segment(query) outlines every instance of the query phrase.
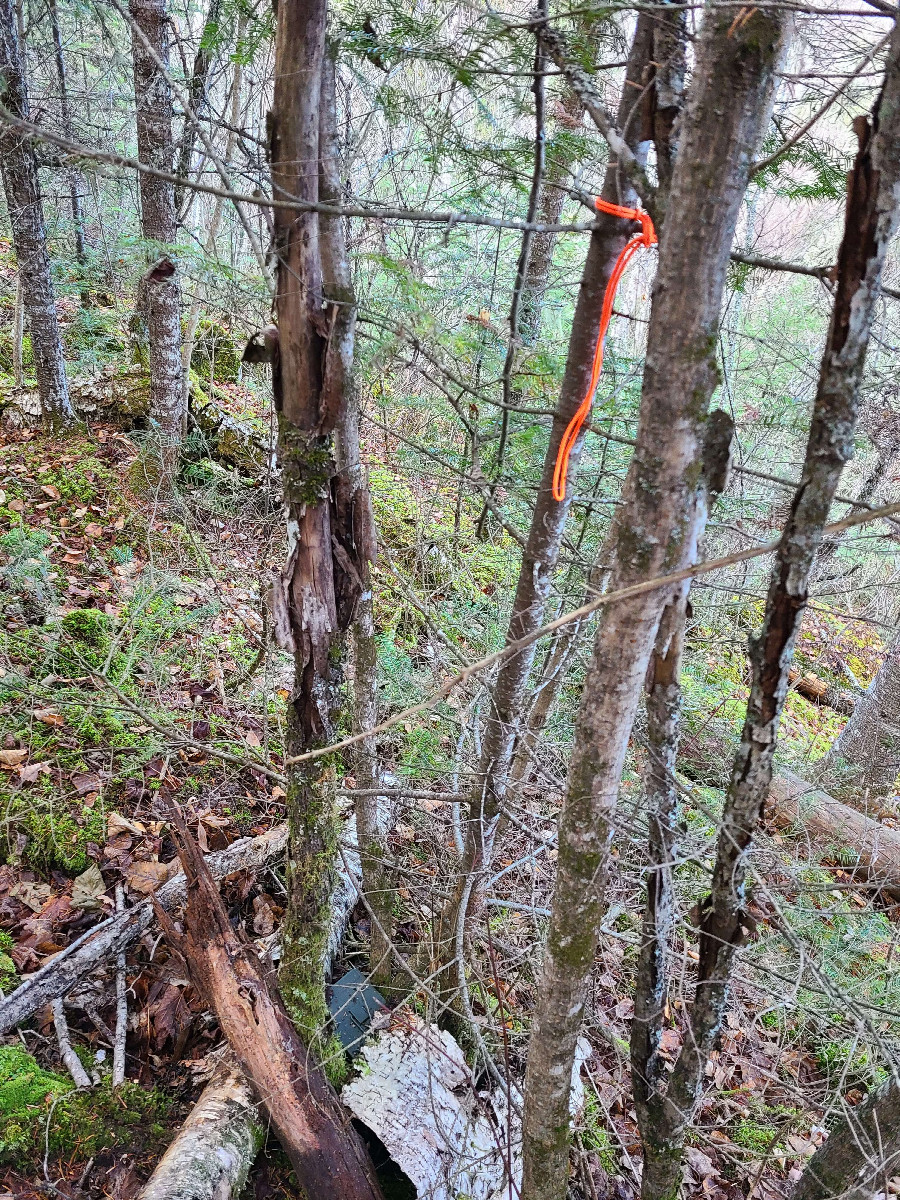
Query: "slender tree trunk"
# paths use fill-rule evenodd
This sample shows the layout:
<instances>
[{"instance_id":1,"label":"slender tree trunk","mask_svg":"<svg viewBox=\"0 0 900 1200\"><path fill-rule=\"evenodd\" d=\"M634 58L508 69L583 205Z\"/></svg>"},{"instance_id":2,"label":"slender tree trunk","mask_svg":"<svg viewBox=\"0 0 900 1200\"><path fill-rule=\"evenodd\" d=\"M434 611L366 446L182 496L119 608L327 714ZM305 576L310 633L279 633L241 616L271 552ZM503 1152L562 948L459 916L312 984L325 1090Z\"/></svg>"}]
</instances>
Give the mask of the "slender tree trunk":
<instances>
[{"instance_id":1,"label":"slender tree trunk","mask_svg":"<svg viewBox=\"0 0 900 1200\"><path fill-rule=\"evenodd\" d=\"M645 1137L642 1193L646 1200L674 1200L681 1188L683 1139L693 1116L709 1055L719 1034L728 997L732 967L744 934L746 899L746 861L772 780L773 755L788 683L794 644L804 614L813 563L842 469L851 456L858 408L858 391L888 243L897 229L900 192L900 29L894 29L884 92L875 110L873 129L864 118L858 125L861 146L849 181L844 237L839 253L836 297L820 373L803 473L777 555L770 583L762 631L751 643L751 689L742 736L725 799L710 895L702 906L696 990L684 1043L665 1092L651 1097L656 1119Z\"/></svg>"},{"instance_id":2,"label":"slender tree trunk","mask_svg":"<svg viewBox=\"0 0 900 1200\"><path fill-rule=\"evenodd\" d=\"M23 351L24 331L24 292L21 270L17 275L12 334L12 354L13 372L16 388L21 390L24 386Z\"/></svg>"},{"instance_id":3,"label":"slender tree trunk","mask_svg":"<svg viewBox=\"0 0 900 1200\"><path fill-rule=\"evenodd\" d=\"M645 1145L652 1141L658 1116L653 1102L665 1077L665 1063L658 1055L669 983L669 962L675 918L675 898L672 873L675 849L679 791L674 777L680 738L682 699L680 677L689 602L690 580L679 585L663 612L646 678L647 758L643 791L649 822L647 889L640 951L636 973L634 1009L630 1043L633 1090L637 1120ZM703 452L703 475L696 496L680 567L694 563L705 529L710 502L726 488L734 423L728 414L719 409L710 414Z\"/></svg>"},{"instance_id":4,"label":"slender tree trunk","mask_svg":"<svg viewBox=\"0 0 900 1200\"><path fill-rule=\"evenodd\" d=\"M82 277L81 301L83 306L90 305L90 292L86 285L87 256L83 213L81 203L83 180L82 173L73 167L67 170L71 199L71 206L76 254ZM73 127L70 111L65 61L56 0L49 0L49 11L57 77L60 94L61 131L66 138L73 139Z\"/></svg>"},{"instance_id":5,"label":"slender tree trunk","mask_svg":"<svg viewBox=\"0 0 900 1200\"><path fill-rule=\"evenodd\" d=\"M340 221L321 222L317 213L274 209L277 282L278 351L273 364L273 390L279 425L279 448L288 531L288 559L273 593L273 619L280 644L295 655L295 684L288 711L287 747L289 771L287 806L291 831L290 899L281 972L282 990L291 1013L307 1040L318 1035L328 1016L323 989L339 829L335 799L334 764L326 758L299 762L294 759L331 741L340 707L341 636L355 616L368 549L355 538L350 482L335 470L332 434L344 417L350 388L356 314ZM331 143L335 109L332 67L325 55L326 1L312 0L308 5L278 5L274 105L269 126L273 193L318 202L320 192L321 127L326 122L326 141Z\"/></svg>"},{"instance_id":6,"label":"slender tree trunk","mask_svg":"<svg viewBox=\"0 0 900 1200\"><path fill-rule=\"evenodd\" d=\"M611 587L618 588L667 571L680 562L700 470L706 408L717 381L715 345L729 253L751 158L767 122L776 68L784 38L785 17L757 10L737 29L732 15L708 8L698 43L697 59L668 200L652 304L637 443L617 518ZM565 1194L568 1158L568 1105L572 1064L597 937L618 790L629 737L659 622L672 591L661 589L607 609L600 618L576 726L567 792L560 820L557 878L529 1051L525 1091L523 1200L557 1200Z\"/></svg>"},{"instance_id":7,"label":"slender tree trunk","mask_svg":"<svg viewBox=\"0 0 900 1200\"><path fill-rule=\"evenodd\" d=\"M876 802L891 794L900 769L900 631L889 644L883 663L867 691L857 700L850 718L822 761L816 765L816 777L826 783L828 790L841 799L865 808L870 800Z\"/></svg>"},{"instance_id":8,"label":"slender tree trunk","mask_svg":"<svg viewBox=\"0 0 900 1200\"><path fill-rule=\"evenodd\" d=\"M186 405L189 395L189 381L192 358L203 300L203 291L198 281L185 326L181 353ZM232 129L227 134L224 158L227 163L233 153L237 138L236 132L240 116L240 104L243 76L243 70L240 62L236 60L232 85L230 113ZM224 197L217 197L213 210L204 246L204 256L210 258L215 250L225 204ZM242 35L247 20L242 14L238 21L238 41Z\"/></svg>"},{"instance_id":9,"label":"slender tree trunk","mask_svg":"<svg viewBox=\"0 0 900 1200\"><path fill-rule=\"evenodd\" d=\"M141 290L149 338L150 416L156 437L161 486L167 491L172 486L187 415L181 369L181 295L172 249L176 231L173 184L142 172L139 178L143 238L155 245L152 253L155 264L145 277ZM145 163L171 174L174 154L172 131L172 102L169 84L156 59L169 68L169 21L165 0L131 0L129 11L133 23L132 46L139 158Z\"/></svg>"},{"instance_id":10,"label":"slender tree trunk","mask_svg":"<svg viewBox=\"0 0 900 1200\"><path fill-rule=\"evenodd\" d=\"M44 218L33 144L0 125L0 165L18 266L24 309L28 319L38 388L44 420L54 429L61 428L76 419L70 399L55 303L55 294L46 242ZM17 118L30 120L23 53L16 13L12 0L0 0L0 103Z\"/></svg>"},{"instance_id":11,"label":"slender tree trunk","mask_svg":"<svg viewBox=\"0 0 900 1200\"><path fill-rule=\"evenodd\" d=\"M563 538L583 437L579 438L573 451L569 473L570 485L565 501L558 502L553 498L552 481L560 441L589 384L604 295L617 257L630 236L631 222L600 213L596 230L591 237L570 338L566 370L553 423L506 636L507 644L526 637L541 626ZM465 847L452 899L441 918L437 956L445 966L455 955L456 932L464 896L477 903L479 881L492 862L494 840L507 787L513 747L536 649L535 643L503 660L496 679L485 724L479 768L470 798L469 818L465 827ZM635 132L629 143L640 153L639 128L630 116L651 49L651 20L644 15L639 16L627 69L619 115L620 128ZM613 160L607 170L601 196L610 202L632 204L636 200ZM454 986L448 971L447 989ZM470 878L474 873L479 877L473 886Z\"/></svg>"},{"instance_id":12,"label":"slender tree trunk","mask_svg":"<svg viewBox=\"0 0 900 1200\"><path fill-rule=\"evenodd\" d=\"M215 49L221 36L219 27L222 19L222 0L211 0L195 56L190 82L187 90L190 106L196 116L202 119L208 111L207 85L210 69L215 59ZM180 179L188 179L197 135L195 122L186 116L180 144L176 173ZM181 213L184 203L185 187L183 183L175 185L174 204L176 213ZM229 160L229 153L225 154L225 162ZM241 68L236 61L236 72ZM232 121L232 126L236 127L238 122Z\"/></svg>"}]
</instances>

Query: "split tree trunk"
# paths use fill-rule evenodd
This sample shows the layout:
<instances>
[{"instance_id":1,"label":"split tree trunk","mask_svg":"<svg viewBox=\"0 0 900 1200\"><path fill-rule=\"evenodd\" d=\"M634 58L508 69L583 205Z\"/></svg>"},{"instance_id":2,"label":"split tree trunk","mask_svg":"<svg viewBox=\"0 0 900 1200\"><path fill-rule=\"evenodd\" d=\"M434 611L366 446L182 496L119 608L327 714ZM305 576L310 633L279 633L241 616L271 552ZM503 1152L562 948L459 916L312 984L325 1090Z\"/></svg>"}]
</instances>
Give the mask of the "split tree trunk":
<instances>
[{"instance_id":1,"label":"split tree trunk","mask_svg":"<svg viewBox=\"0 0 900 1200\"><path fill-rule=\"evenodd\" d=\"M858 698L846 725L816 768L816 776L837 796L861 807L866 807L870 801L877 802L892 793L900 768L900 633L896 633L889 646L884 661L867 691Z\"/></svg>"},{"instance_id":2,"label":"split tree trunk","mask_svg":"<svg viewBox=\"0 0 900 1200\"><path fill-rule=\"evenodd\" d=\"M691 502L698 481L707 404L717 381L715 344L729 254L751 157L767 122L776 66L784 42L784 16L757 10L737 29L729 15L710 8L703 23L660 244L659 263L653 294L637 444L617 517L611 587L618 588L670 570L681 560ZM576 725L567 792L560 819L557 879L529 1051L525 1093L523 1200L560 1200L565 1193L568 1163L567 1109L571 1070L597 938L618 790L629 737L659 622L672 590L664 588L603 610Z\"/></svg>"},{"instance_id":3,"label":"split tree trunk","mask_svg":"<svg viewBox=\"0 0 900 1200\"><path fill-rule=\"evenodd\" d=\"M299 1037L278 994L261 965L252 944L237 934L195 842L177 812L174 817L187 888L183 935L179 933L162 907L156 912L171 947L182 956L196 990L209 1002L240 1067L265 1111L289 1159L304 1193L315 1200L382 1200L369 1155L321 1069L315 1065L307 1044Z\"/></svg>"},{"instance_id":4,"label":"split tree trunk","mask_svg":"<svg viewBox=\"0 0 900 1200\"><path fill-rule=\"evenodd\" d=\"M56 307L56 299L46 242L45 224L33 143L0 124L0 162L21 286L22 301L31 335L33 356L43 418L54 429L60 429L75 420L70 400ZM0 102L14 117L30 120L28 97L24 71L24 57L13 0L0 0Z\"/></svg>"},{"instance_id":5,"label":"split tree trunk","mask_svg":"<svg viewBox=\"0 0 900 1200\"><path fill-rule=\"evenodd\" d=\"M256 1156L264 1140L264 1131L259 1119L258 1106L242 1074L228 1061L218 1067L182 1126L139 1195L138 1200L232 1200L240 1195Z\"/></svg>"},{"instance_id":6,"label":"split tree trunk","mask_svg":"<svg viewBox=\"0 0 900 1200\"><path fill-rule=\"evenodd\" d=\"M330 743L340 708L342 636L355 616L368 548L357 540L363 531L354 517L349 481L338 473L333 458L333 434L345 413L350 388L356 314L340 221L320 224L318 213L274 209L277 262L277 350L273 364L273 396L278 415L278 446L287 519L288 559L273 592L273 621L280 644L295 655L295 681L287 719L288 811L291 832L290 897L281 970L282 991L290 1011L307 1040L316 1037L328 1018L324 989L332 891L336 874L338 831L333 762L324 757L302 762L302 755ZM273 195L319 201L323 121L331 131L335 120L333 69L325 66L326 0L301 5L279 4L277 16L274 105L269 126Z\"/></svg>"},{"instance_id":7,"label":"split tree trunk","mask_svg":"<svg viewBox=\"0 0 900 1200\"><path fill-rule=\"evenodd\" d=\"M570 459L569 486L565 500L558 502L553 498L552 481L561 439L588 387L605 291L616 260L632 232L632 223L601 212L590 241L570 337L566 369L554 418L528 537L523 555L506 640L508 644L526 638L542 625L564 533L584 435L577 440ZM464 848L453 896L441 917L436 956L444 966L454 959L462 904L473 892L476 903L479 885L491 863L496 832L506 794L514 744L536 650L536 641L502 661L492 692L482 740L482 753L470 798ZM638 21L628 63L618 119L634 151L641 153L640 122L631 118L651 51L651 19L642 13ZM637 199L612 160L605 175L601 197L614 203L633 204ZM447 970L443 990L452 991L455 983Z\"/></svg>"},{"instance_id":8,"label":"split tree trunk","mask_svg":"<svg viewBox=\"0 0 900 1200\"><path fill-rule=\"evenodd\" d=\"M186 428L187 409L181 370L181 295L172 248L177 230L173 184L142 172L139 177L142 235L151 244L151 261L155 263L142 282L142 300L149 342L150 416L154 429L162 489L170 490L177 467L180 445ZM129 11L133 24L131 32L136 111L138 154L142 162L172 174L174 154L172 97L168 81L158 62L169 68L169 21L165 0L130 0Z\"/></svg>"},{"instance_id":9,"label":"split tree trunk","mask_svg":"<svg viewBox=\"0 0 900 1200\"><path fill-rule=\"evenodd\" d=\"M858 408L858 391L887 248L898 223L900 191L900 27L896 27L889 52L885 89L874 112L872 129L864 118L858 125L861 146L849 178L845 228L838 261L835 302L819 378L804 468L773 568L762 631L750 644L751 688L743 730L723 808L710 896L702 905L696 989L683 1046L662 1097L657 1089L648 1101L655 1120L644 1136L643 1200L674 1200L681 1190L683 1141L693 1116L708 1061L724 1020L732 969L745 929L747 858L772 780L774 748L789 681L790 663L805 608L814 559L843 467L851 456Z\"/></svg>"}]
</instances>

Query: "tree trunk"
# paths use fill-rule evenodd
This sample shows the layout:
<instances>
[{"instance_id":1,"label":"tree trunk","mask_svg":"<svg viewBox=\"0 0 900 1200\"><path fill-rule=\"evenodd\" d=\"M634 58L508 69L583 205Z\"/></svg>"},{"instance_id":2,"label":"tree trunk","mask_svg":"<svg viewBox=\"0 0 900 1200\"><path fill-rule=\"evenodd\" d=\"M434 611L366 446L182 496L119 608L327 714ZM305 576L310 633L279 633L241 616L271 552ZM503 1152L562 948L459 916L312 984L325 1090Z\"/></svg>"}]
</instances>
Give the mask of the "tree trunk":
<instances>
[{"instance_id":1,"label":"tree trunk","mask_svg":"<svg viewBox=\"0 0 900 1200\"><path fill-rule=\"evenodd\" d=\"M324 967L330 924L331 895L336 871L338 831L333 762L326 759L295 761L305 753L331 741L340 707L341 636L352 621L363 588L361 570L369 549L356 539L364 532L354 522L349 481L337 473L333 457L333 434L345 412L350 388L356 314L340 221L322 224L317 213L274 209L277 268L277 351L273 365L273 391L279 426L279 448L288 531L288 560L273 591L273 619L279 643L295 655L295 685L289 705L286 745L289 769L287 802L291 835L290 899L281 972L283 995L299 1028L309 1040L318 1034L328 1017L324 993ZM336 119L332 66L325 70L326 1L314 0L304 5L279 4L277 18L274 106L269 130L274 196L289 195L314 202L319 201L323 120L330 131Z\"/></svg>"},{"instance_id":2,"label":"tree trunk","mask_svg":"<svg viewBox=\"0 0 900 1200\"><path fill-rule=\"evenodd\" d=\"M240 1195L254 1160L264 1140L264 1130L259 1120L258 1107L245 1080L232 1064L226 1061L218 1066L189 1115L162 1157L139 1195L138 1200L229 1200Z\"/></svg>"},{"instance_id":3,"label":"tree trunk","mask_svg":"<svg viewBox=\"0 0 900 1200\"><path fill-rule=\"evenodd\" d=\"M811 1158L791 1195L791 1200L872 1200L877 1196L887 1197L886 1182L900 1172L900 1083L894 1074L876 1089L856 1109L848 1109L842 1122L832 1130L827 1140Z\"/></svg>"},{"instance_id":4,"label":"tree trunk","mask_svg":"<svg viewBox=\"0 0 900 1200\"><path fill-rule=\"evenodd\" d=\"M824 757L816 766L816 778L822 781L834 795L864 809L870 801L877 802L892 793L900 768L900 633L895 633L883 662L869 688L858 699L847 723Z\"/></svg>"},{"instance_id":5,"label":"tree trunk","mask_svg":"<svg viewBox=\"0 0 900 1200\"><path fill-rule=\"evenodd\" d=\"M888 60L885 90L876 106L872 129L864 118L858 125L860 148L849 180L845 228L839 255L835 302L819 378L803 473L773 567L762 631L750 644L751 689L742 735L725 798L710 897L702 904L696 989L687 1032L664 1096L654 1095L655 1123L645 1140L642 1191L645 1200L674 1200L680 1191L684 1137L692 1118L708 1060L724 1019L733 964L745 931L746 861L772 780L772 761L795 642L805 609L812 566L842 470L852 453L860 382L887 246L897 226L900 185L900 29L896 27Z\"/></svg>"},{"instance_id":6,"label":"tree trunk","mask_svg":"<svg viewBox=\"0 0 900 1200\"><path fill-rule=\"evenodd\" d=\"M649 822L647 889L641 943L636 973L633 1018L630 1043L633 1088L637 1120L645 1144L652 1139L656 1116L653 1100L665 1075L665 1064L658 1054L669 985L669 967L676 906L672 871L675 849L679 794L675 773L680 737L682 699L680 681L686 619L689 611L690 580L679 585L662 614L646 680L647 754L643 793ZM705 530L710 504L726 487L734 423L728 414L718 409L710 415L703 453L703 474L695 500L680 565L685 567L694 562Z\"/></svg>"},{"instance_id":7,"label":"tree trunk","mask_svg":"<svg viewBox=\"0 0 900 1200\"><path fill-rule=\"evenodd\" d=\"M19 274L22 282L23 308L27 315L43 418L54 429L59 429L75 420L70 400L59 327L55 305L56 299L46 242L44 216L33 144L0 124L0 162ZM12 115L25 120L30 119L23 53L13 0L0 0L0 102Z\"/></svg>"},{"instance_id":8,"label":"tree trunk","mask_svg":"<svg viewBox=\"0 0 900 1200\"><path fill-rule=\"evenodd\" d=\"M561 439L588 388L604 296L616 260L631 234L631 222L600 213L591 238L570 338L566 370L553 423L528 537L521 564L506 640L508 644L528 636L542 624L570 506L571 486L563 503L555 501L551 485ZM479 882L491 865L496 831L507 786L514 742L536 649L536 642L502 661L495 683L483 736L479 769L471 792L469 818L465 827L465 847L453 896L441 918L436 956L444 965L453 959L462 898L474 892L476 903ZM641 14L630 53L619 116L620 127L629 131L629 143L639 151L640 123L631 119L635 98L650 54L651 20ZM636 198L612 161L605 175L602 198L631 205ZM570 485L575 479L583 435L573 449L569 473ZM453 981L446 979L446 988L453 989ZM478 874L473 888L472 874Z\"/></svg>"},{"instance_id":9,"label":"tree trunk","mask_svg":"<svg viewBox=\"0 0 900 1200\"><path fill-rule=\"evenodd\" d=\"M785 17L756 11L737 29L730 16L711 9L704 20L663 227L650 321L637 444L617 517L611 587L618 588L670 570L682 558L685 527L700 470L706 408L717 381L715 345L729 253L752 154L766 125L776 66L783 42ZM660 618L672 591L662 588L604 610L599 623L576 726L567 792L560 819L557 879L529 1050L525 1095L523 1200L556 1200L565 1194L568 1156L567 1110L570 1074L600 922L604 876L625 753Z\"/></svg>"},{"instance_id":10,"label":"tree trunk","mask_svg":"<svg viewBox=\"0 0 900 1200\"><path fill-rule=\"evenodd\" d=\"M170 490L176 471L181 441L185 430L187 410L181 371L181 291L171 248L177 234L173 184L142 172L139 177L142 233L147 242L154 244L150 253L155 264L144 278L143 303L149 342L150 410L159 468L159 482L164 490ZM173 165L172 106L170 86L156 59L169 68L169 22L165 0L130 0L129 12L133 22L132 47L139 159L156 168L171 174Z\"/></svg>"},{"instance_id":11,"label":"tree trunk","mask_svg":"<svg viewBox=\"0 0 900 1200\"><path fill-rule=\"evenodd\" d=\"M12 333L12 355L13 375L16 387L19 391L24 388L23 349L24 335L24 292L22 274L20 270L17 274Z\"/></svg>"},{"instance_id":12,"label":"tree trunk","mask_svg":"<svg viewBox=\"0 0 900 1200\"><path fill-rule=\"evenodd\" d=\"M382 1200L367 1153L321 1069L315 1066L308 1046L298 1035L252 944L236 932L197 846L177 812L173 816L188 888L182 935L163 909L156 912L171 947L182 956L195 987L211 1006L240 1067L265 1110L306 1195L317 1200Z\"/></svg>"},{"instance_id":13,"label":"tree trunk","mask_svg":"<svg viewBox=\"0 0 900 1200\"><path fill-rule=\"evenodd\" d=\"M90 293L86 283L87 261L83 211L81 205L83 178L80 171L70 167L67 172L70 189L72 217L76 254L82 277L81 302L86 308L90 303ZM60 94L61 133L67 138L75 140L69 104L65 63L58 11L57 0L49 0L49 11L57 77Z\"/></svg>"},{"instance_id":14,"label":"tree trunk","mask_svg":"<svg viewBox=\"0 0 900 1200\"><path fill-rule=\"evenodd\" d=\"M187 93L191 109L197 118L202 119L208 111L207 80L215 55L215 47L220 36L222 0L211 0L195 57ZM186 115L180 144L176 174L185 181L189 176L196 139L196 122ZM185 187L183 182L175 186L174 205L176 214L180 214L184 205ZM235 62L236 74L241 70L237 58ZM225 159L226 163L230 156L226 150ZM232 126L237 128L237 122L232 120Z\"/></svg>"}]
</instances>

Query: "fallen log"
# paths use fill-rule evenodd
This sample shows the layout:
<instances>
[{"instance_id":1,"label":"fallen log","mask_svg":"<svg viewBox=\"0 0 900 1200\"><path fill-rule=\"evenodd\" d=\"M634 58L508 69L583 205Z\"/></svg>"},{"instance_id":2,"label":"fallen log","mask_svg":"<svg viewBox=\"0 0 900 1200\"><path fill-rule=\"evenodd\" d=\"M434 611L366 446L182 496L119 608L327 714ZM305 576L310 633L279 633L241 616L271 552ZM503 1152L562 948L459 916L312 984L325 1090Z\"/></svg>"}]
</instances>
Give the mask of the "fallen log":
<instances>
[{"instance_id":1,"label":"fallen log","mask_svg":"<svg viewBox=\"0 0 900 1200\"><path fill-rule=\"evenodd\" d=\"M240 1194L255 1158L264 1140L264 1130L258 1115L258 1107L246 1082L231 1060L225 1060L217 1068L185 1122L157 1165L150 1179L139 1194L138 1200L230 1200Z\"/></svg>"},{"instance_id":2,"label":"fallen log","mask_svg":"<svg viewBox=\"0 0 900 1200\"><path fill-rule=\"evenodd\" d=\"M861 875L875 887L894 896L900 896L900 831L884 825L836 799L824 791L810 784L792 772L781 768L773 778L767 802L768 813L773 823L780 827L798 827L819 847L824 861Z\"/></svg>"},{"instance_id":3,"label":"fallen log","mask_svg":"<svg viewBox=\"0 0 900 1200\"><path fill-rule=\"evenodd\" d=\"M817 704L828 707L845 715L852 714L855 704L856 696L848 690L839 688L809 671L803 673L792 667L789 672L789 684L803 696Z\"/></svg>"},{"instance_id":4,"label":"fallen log","mask_svg":"<svg viewBox=\"0 0 900 1200\"><path fill-rule=\"evenodd\" d=\"M171 948L181 956L194 985L210 1005L240 1067L265 1110L306 1195L319 1200L382 1200L369 1155L336 1095L288 1017L280 997L262 967L254 947L232 927L227 912L203 856L177 811L173 816L187 887L183 934L178 932L164 908L157 904L157 915Z\"/></svg>"},{"instance_id":5,"label":"fallen log","mask_svg":"<svg viewBox=\"0 0 900 1200\"><path fill-rule=\"evenodd\" d=\"M0 1034L4 1034L26 1020L45 1005L67 994L83 979L105 961L115 962L116 957L149 928L154 919L154 903L165 911L184 903L187 889L185 875L180 872L160 887L153 896L94 927L21 983L10 995L0 1000ZM218 880L240 869L256 870L285 852L287 844L287 825L281 825L258 837L239 839L223 850L207 856L208 870Z\"/></svg>"}]
</instances>

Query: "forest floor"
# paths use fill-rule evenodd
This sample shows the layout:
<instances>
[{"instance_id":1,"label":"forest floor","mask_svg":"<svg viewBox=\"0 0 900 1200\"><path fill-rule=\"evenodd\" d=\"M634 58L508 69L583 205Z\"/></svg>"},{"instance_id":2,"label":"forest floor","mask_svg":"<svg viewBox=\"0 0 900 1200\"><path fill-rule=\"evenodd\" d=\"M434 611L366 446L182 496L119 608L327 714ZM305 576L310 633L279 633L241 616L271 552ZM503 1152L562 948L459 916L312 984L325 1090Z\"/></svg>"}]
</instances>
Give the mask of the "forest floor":
<instances>
[{"instance_id":1,"label":"forest floor","mask_svg":"<svg viewBox=\"0 0 900 1200\"><path fill-rule=\"evenodd\" d=\"M278 776L289 662L264 653L267 637L260 594L280 554L280 515L262 488L204 460L188 467L177 505L161 505L140 479L138 445L111 424L55 441L30 430L0 435L0 987L5 993L114 909L117 884L126 904L151 892L177 868L168 817L177 802L204 851L262 832L285 819ZM736 989L720 1050L714 1054L688 1161L689 1195L772 1200L783 1195L823 1135L825 1098L838 1088L848 1104L880 1075L870 1040L861 1033L853 1014L861 1004L900 1010L890 963L896 932L892 915L846 875L820 864L802 838L773 833L763 840L753 942ZM109 1072L115 1021L111 967L67 998L72 1043L98 1085L75 1093L60 1060L49 1011L0 1041L0 1196L115 1197L130 1200L203 1086L208 1055L221 1038L203 1000L157 935L148 935L128 955L127 1085L111 1090ZM585 1196L633 1196L639 1142L628 1093L629 999L640 923L641 837L622 830L587 1031L593 1048L583 1071L587 1100L576 1141L582 1162L572 1182ZM558 808L566 748L552 746L517 802L522 825L511 824L499 853L489 943L472 1007L490 1036L502 1027L509 1067L520 1072L532 1002L539 913L549 900L552 822ZM398 940L414 944L430 911L436 875L453 844L450 803L453 779L452 708L430 724L402 729L383 749L384 769L409 787L435 793L396 806L391 844L405 881L399 889ZM685 705L694 738L712 731L728 745L746 701L745 658L739 630L727 646L715 629L695 628ZM396 574L381 601L386 706L440 675L433 623L410 616ZM863 686L877 669L881 651L879 632L826 611L811 611L802 633L798 666L837 680L847 661ZM280 869L230 877L223 886L234 920L256 939L270 938L284 913ZM685 787L686 846L680 893L686 902L701 899L713 831L717 788L701 780ZM819 757L844 719L794 693L783 725L786 762L809 762ZM451 599L449 631L510 559L508 547L474 549L464 588ZM402 532L411 548L415 505L435 512L435 497L393 490L379 506L402 564ZM294 1195L289 1173L275 1147L259 1158L246 1194L257 1198ZM344 961L359 966L368 924L355 911ZM668 1017L663 1056L673 1059L680 1045L679 999ZM636 801L641 751L636 742L622 801ZM817 969L795 971L797 938L807 939ZM772 980L785 975L789 1000L773 1001ZM684 935L684 980L696 955L695 944ZM546 841L546 857L534 850L534 833ZM851 996L848 1012L837 1011L840 996Z\"/></svg>"}]
</instances>

